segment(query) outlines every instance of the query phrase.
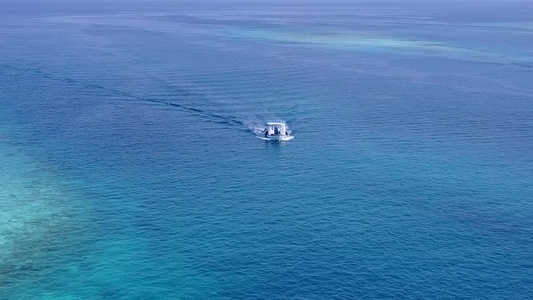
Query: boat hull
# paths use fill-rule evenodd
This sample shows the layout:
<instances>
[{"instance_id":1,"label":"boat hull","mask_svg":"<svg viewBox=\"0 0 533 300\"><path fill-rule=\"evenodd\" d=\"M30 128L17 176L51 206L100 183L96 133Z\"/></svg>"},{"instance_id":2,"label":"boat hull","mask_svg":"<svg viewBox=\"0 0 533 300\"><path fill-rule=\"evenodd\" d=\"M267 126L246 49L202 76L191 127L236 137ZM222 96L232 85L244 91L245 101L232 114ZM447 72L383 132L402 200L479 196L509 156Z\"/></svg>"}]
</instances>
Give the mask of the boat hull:
<instances>
[{"instance_id":1,"label":"boat hull","mask_svg":"<svg viewBox=\"0 0 533 300\"><path fill-rule=\"evenodd\" d=\"M269 141L288 141L293 139L294 137L295 136L287 135L275 135L271 136L267 136L259 137L258 138Z\"/></svg>"}]
</instances>

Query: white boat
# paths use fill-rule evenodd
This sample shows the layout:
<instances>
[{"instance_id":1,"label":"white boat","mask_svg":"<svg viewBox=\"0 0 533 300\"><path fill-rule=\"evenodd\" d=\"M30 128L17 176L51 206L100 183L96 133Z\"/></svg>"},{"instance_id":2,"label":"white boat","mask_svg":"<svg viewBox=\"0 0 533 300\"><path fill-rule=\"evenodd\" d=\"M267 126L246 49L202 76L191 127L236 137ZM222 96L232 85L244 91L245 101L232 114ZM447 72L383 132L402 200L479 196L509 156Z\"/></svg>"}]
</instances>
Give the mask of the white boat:
<instances>
[{"instance_id":1,"label":"white boat","mask_svg":"<svg viewBox=\"0 0 533 300\"><path fill-rule=\"evenodd\" d=\"M268 121L270 122L266 122L266 127L264 131L263 132L263 136L258 137L264 140L283 141L287 141L292 139L295 137L291 135L290 136L290 131L288 127L284 121Z\"/></svg>"}]
</instances>

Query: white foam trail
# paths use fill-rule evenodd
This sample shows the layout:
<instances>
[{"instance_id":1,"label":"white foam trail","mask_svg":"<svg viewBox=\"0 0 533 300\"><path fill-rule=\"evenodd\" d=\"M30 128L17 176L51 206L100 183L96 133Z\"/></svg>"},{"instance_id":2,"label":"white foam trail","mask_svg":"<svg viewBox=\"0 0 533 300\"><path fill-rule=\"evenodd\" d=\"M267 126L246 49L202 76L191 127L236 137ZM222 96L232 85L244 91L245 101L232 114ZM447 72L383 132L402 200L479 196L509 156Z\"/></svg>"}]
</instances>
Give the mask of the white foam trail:
<instances>
[{"instance_id":1,"label":"white foam trail","mask_svg":"<svg viewBox=\"0 0 533 300\"><path fill-rule=\"evenodd\" d=\"M253 133L257 135L261 134L264 130L265 129L264 122L265 121L260 121L259 118L254 117L252 118L247 119L249 120L244 120L242 123Z\"/></svg>"}]
</instances>

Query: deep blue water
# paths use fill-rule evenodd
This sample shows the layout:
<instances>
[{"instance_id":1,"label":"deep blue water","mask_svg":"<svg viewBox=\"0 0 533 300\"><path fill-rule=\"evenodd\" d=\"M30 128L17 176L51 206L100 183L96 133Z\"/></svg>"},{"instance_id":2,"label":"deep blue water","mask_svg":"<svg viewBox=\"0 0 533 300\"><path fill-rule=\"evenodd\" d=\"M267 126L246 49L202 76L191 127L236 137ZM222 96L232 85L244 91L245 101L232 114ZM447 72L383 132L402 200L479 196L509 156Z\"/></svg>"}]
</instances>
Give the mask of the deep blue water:
<instances>
[{"instance_id":1,"label":"deep blue water","mask_svg":"<svg viewBox=\"0 0 533 300\"><path fill-rule=\"evenodd\" d=\"M180 4L136 2L99 3L39 2L22 5L9 0L0 17L0 299L532 299L533 291L533 5L526 2L400 4L365 2L304 5L300 2L265 4ZM254 134L266 119L286 119L296 138L283 144L260 141Z\"/></svg>"}]
</instances>

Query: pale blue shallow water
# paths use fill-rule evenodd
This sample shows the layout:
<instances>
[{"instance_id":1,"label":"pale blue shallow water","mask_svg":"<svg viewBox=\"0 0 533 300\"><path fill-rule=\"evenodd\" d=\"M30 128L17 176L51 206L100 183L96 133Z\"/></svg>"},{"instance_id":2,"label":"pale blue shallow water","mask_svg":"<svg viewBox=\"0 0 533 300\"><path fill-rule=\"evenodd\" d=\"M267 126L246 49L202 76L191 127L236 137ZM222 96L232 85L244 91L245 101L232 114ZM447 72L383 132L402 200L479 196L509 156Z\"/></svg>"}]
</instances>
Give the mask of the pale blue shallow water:
<instances>
[{"instance_id":1,"label":"pale blue shallow water","mask_svg":"<svg viewBox=\"0 0 533 300\"><path fill-rule=\"evenodd\" d=\"M533 299L533 13L531 4L521 2L461 5L340 4L311 6L293 5L256 5L102 4L66 6L66 2L23 6L9 1L0 20L0 299ZM285 118L297 138L283 145L255 139L254 133L265 119Z\"/></svg>"}]
</instances>

